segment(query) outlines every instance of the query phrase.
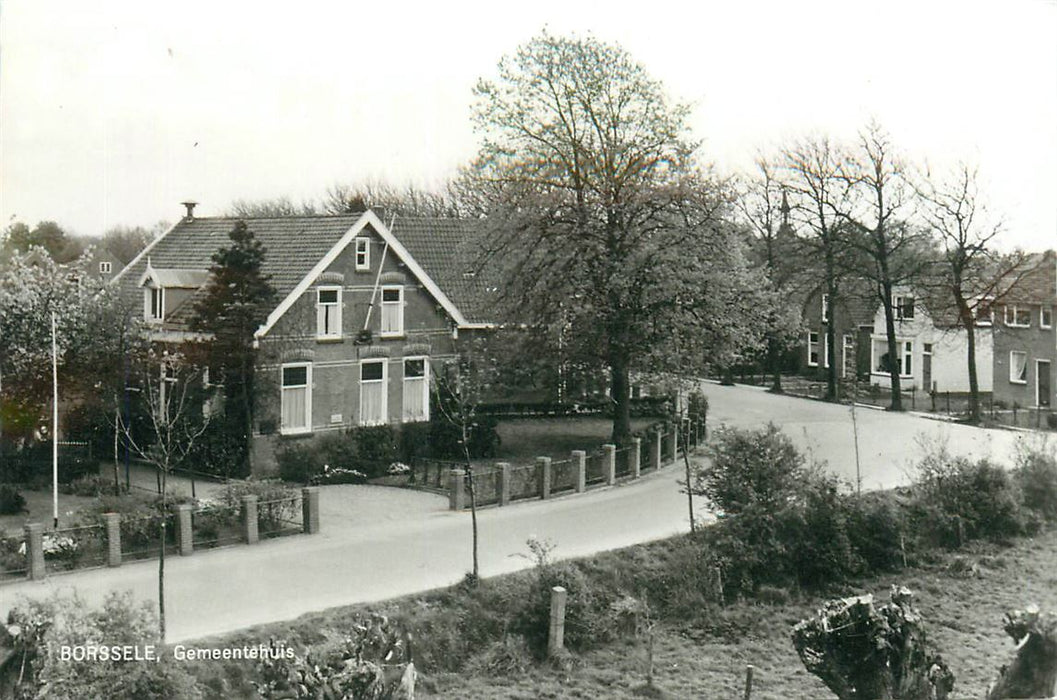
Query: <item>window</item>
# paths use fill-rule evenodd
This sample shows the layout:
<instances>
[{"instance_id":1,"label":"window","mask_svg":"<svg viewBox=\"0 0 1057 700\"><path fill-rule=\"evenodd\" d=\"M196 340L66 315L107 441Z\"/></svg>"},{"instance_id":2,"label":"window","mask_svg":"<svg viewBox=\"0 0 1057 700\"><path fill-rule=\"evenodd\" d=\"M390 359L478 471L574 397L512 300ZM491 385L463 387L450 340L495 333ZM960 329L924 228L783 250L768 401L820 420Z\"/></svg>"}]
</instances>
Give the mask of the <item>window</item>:
<instances>
[{"instance_id":1,"label":"window","mask_svg":"<svg viewBox=\"0 0 1057 700\"><path fill-rule=\"evenodd\" d=\"M809 366L816 367L819 365L819 333L815 332L808 332L807 349L807 362Z\"/></svg>"},{"instance_id":2,"label":"window","mask_svg":"<svg viewBox=\"0 0 1057 700\"><path fill-rule=\"evenodd\" d=\"M382 359L378 360L366 360L361 362L360 399L360 425L384 425L386 421L386 401L387 397L386 374L387 360Z\"/></svg>"},{"instance_id":3,"label":"window","mask_svg":"<svg viewBox=\"0 0 1057 700\"><path fill-rule=\"evenodd\" d=\"M409 422L429 421L429 387L428 362L426 358L405 358L403 364L404 371L403 378L403 422Z\"/></svg>"},{"instance_id":4,"label":"window","mask_svg":"<svg viewBox=\"0 0 1057 700\"><path fill-rule=\"evenodd\" d=\"M162 322L164 315L164 288L151 287L144 290L144 315L146 319L151 322Z\"/></svg>"},{"instance_id":5,"label":"window","mask_svg":"<svg viewBox=\"0 0 1057 700\"><path fill-rule=\"evenodd\" d=\"M1010 383L1023 384L1027 384L1027 353L1022 351L1011 351L1009 357L1009 379Z\"/></svg>"},{"instance_id":6,"label":"window","mask_svg":"<svg viewBox=\"0 0 1057 700\"><path fill-rule=\"evenodd\" d=\"M342 289L338 287L319 287L317 291L317 338L340 338L342 333Z\"/></svg>"},{"instance_id":7,"label":"window","mask_svg":"<svg viewBox=\"0 0 1057 700\"><path fill-rule=\"evenodd\" d=\"M399 286L382 288L381 313L381 336L398 336L403 334L403 288Z\"/></svg>"},{"instance_id":8,"label":"window","mask_svg":"<svg viewBox=\"0 0 1057 700\"><path fill-rule=\"evenodd\" d=\"M888 344L886 338L874 338L872 345L872 357L871 366L874 374L889 374L893 366L888 351ZM897 345L897 356L895 360L895 368L901 377L911 377L913 367L913 341L900 341Z\"/></svg>"},{"instance_id":9,"label":"window","mask_svg":"<svg viewBox=\"0 0 1057 700\"><path fill-rule=\"evenodd\" d=\"M993 311L991 299L979 299L974 302L970 300L970 305L973 309L974 316L976 324L982 326L990 326L993 322Z\"/></svg>"},{"instance_id":10,"label":"window","mask_svg":"<svg viewBox=\"0 0 1057 700\"><path fill-rule=\"evenodd\" d=\"M828 323L830 319L830 311L829 294L822 294L821 301L821 321L824 323Z\"/></svg>"},{"instance_id":11,"label":"window","mask_svg":"<svg viewBox=\"0 0 1057 700\"><path fill-rule=\"evenodd\" d=\"M99 263L99 274L110 274L112 271L112 263L108 261L104 261Z\"/></svg>"},{"instance_id":12,"label":"window","mask_svg":"<svg viewBox=\"0 0 1057 700\"><path fill-rule=\"evenodd\" d=\"M1005 325L1013 327L1030 327L1030 317L1031 319L1030 309L1016 306L1018 305L1007 305L1005 308Z\"/></svg>"},{"instance_id":13,"label":"window","mask_svg":"<svg viewBox=\"0 0 1057 700\"><path fill-rule=\"evenodd\" d=\"M833 356L831 340L829 333L824 334L824 340L823 344L824 348L823 359L823 366L828 368L830 363L830 358Z\"/></svg>"},{"instance_id":14,"label":"window","mask_svg":"<svg viewBox=\"0 0 1057 700\"><path fill-rule=\"evenodd\" d=\"M1040 327L1048 329L1052 327L1053 323L1053 307L1042 306L1040 310Z\"/></svg>"},{"instance_id":15,"label":"window","mask_svg":"<svg viewBox=\"0 0 1057 700\"><path fill-rule=\"evenodd\" d=\"M355 239L355 269L358 271L365 271L370 269L370 240L365 237L359 237Z\"/></svg>"},{"instance_id":16,"label":"window","mask_svg":"<svg viewBox=\"0 0 1057 700\"><path fill-rule=\"evenodd\" d=\"M914 305L915 299L911 296L896 296L893 305L893 309L896 319L901 320L909 320L914 318Z\"/></svg>"},{"instance_id":17,"label":"window","mask_svg":"<svg viewBox=\"0 0 1057 700\"><path fill-rule=\"evenodd\" d=\"M304 363L283 365L281 369L281 433L286 434L302 433L311 431L311 365Z\"/></svg>"}]
</instances>

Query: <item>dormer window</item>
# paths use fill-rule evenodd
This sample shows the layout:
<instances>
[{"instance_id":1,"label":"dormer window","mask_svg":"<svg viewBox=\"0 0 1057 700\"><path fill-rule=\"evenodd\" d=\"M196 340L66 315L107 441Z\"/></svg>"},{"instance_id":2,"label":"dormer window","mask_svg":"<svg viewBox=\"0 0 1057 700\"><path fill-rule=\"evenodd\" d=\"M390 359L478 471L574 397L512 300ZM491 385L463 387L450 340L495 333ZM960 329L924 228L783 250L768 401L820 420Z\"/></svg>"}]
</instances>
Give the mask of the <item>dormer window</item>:
<instances>
[{"instance_id":1,"label":"dormer window","mask_svg":"<svg viewBox=\"0 0 1057 700\"><path fill-rule=\"evenodd\" d=\"M1031 323L1031 313L1029 308L1019 307L1016 305L1007 305L1005 308L1005 325L1012 327L1030 327Z\"/></svg>"},{"instance_id":2,"label":"dormer window","mask_svg":"<svg viewBox=\"0 0 1057 700\"><path fill-rule=\"evenodd\" d=\"M369 238L363 237L359 237L355 239L355 267L356 271L366 271L370 269L370 242Z\"/></svg>"},{"instance_id":3,"label":"dormer window","mask_svg":"<svg viewBox=\"0 0 1057 700\"><path fill-rule=\"evenodd\" d=\"M321 287L317 289L317 339L336 339L341 337L342 331L342 287Z\"/></svg>"},{"instance_id":4,"label":"dormer window","mask_svg":"<svg viewBox=\"0 0 1057 700\"><path fill-rule=\"evenodd\" d=\"M915 301L913 296L895 296L893 304L893 311L897 320L912 320L914 317L914 309Z\"/></svg>"},{"instance_id":5,"label":"dormer window","mask_svg":"<svg viewBox=\"0 0 1057 700\"><path fill-rule=\"evenodd\" d=\"M99 263L99 274L110 274L112 271L112 263L108 261L103 261Z\"/></svg>"},{"instance_id":6,"label":"dormer window","mask_svg":"<svg viewBox=\"0 0 1057 700\"><path fill-rule=\"evenodd\" d=\"M165 304L164 299L165 295L165 291L163 287L149 287L144 289L144 307L146 320L150 322L159 323L163 321Z\"/></svg>"}]
</instances>

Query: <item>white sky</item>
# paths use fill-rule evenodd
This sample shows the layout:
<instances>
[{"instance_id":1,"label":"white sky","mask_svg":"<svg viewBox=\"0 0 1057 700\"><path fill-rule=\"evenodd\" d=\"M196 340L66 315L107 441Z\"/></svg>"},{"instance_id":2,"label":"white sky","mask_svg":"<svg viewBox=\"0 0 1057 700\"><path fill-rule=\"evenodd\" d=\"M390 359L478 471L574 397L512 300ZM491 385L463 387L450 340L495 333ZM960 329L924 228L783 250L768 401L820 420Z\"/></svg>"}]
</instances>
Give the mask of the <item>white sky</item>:
<instances>
[{"instance_id":1,"label":"white sky","mask_svg":"<svg viewBox=\"0 0 1057 700\"><path fill-rule=\"evenodd\" d=\"M496 62L545 26L555 33L577 32L620 43L679 99L692 102L694 135L704 140L703 155L726 173L750 166L755 153L812 130L849 138L871 117L876 117L911 158L940 165L962 160L980 163L992 207L1008 222L1007 244L1037 249L1057 246L1057 3L1044 0L992 2L702 2L690 10L690 3L546 0L521 3L295 2L123 2L0 0L0 223L53 219L75 233L98 235L113 224L146 225L179 218L182 199L197 199L201 215L218 214L237 198L319 198L330 184L372 178L431 185L447 177L476 151L469 110L474 81L493 74Z\"/></svg>"}]
</instances>

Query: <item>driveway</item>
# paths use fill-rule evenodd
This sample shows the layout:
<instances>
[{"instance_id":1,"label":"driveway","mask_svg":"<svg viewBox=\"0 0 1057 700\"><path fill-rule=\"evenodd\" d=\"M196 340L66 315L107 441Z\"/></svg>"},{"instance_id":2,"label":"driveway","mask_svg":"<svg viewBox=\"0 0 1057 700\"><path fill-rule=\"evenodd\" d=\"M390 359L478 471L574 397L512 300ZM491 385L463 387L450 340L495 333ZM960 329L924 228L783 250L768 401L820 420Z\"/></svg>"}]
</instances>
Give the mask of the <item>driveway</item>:
<instances>
[{"instance_id":1,"label":"driveway","mask_svg":"<svg viewBox=\"0 0 1057 700\"><path fill-rule=\"evenodd\" d=\"M290 538L166 559L168 641L199 638L341 605L379 600L453 584L470 569L470 514L448 512L445 497L377 486L335 486L322 489L322 532L315 536ZM553 541L557 558L580 556L685 532L689 522L686 496L680 492L681 463L633 482L585 494L480 511L481 574L491 576L528 567L526 541L530 536ZM855 447L849 408L770 394L751 388L704 385L712 407L710 422L752 427L774 420L802 446L808 446L838 474L855 479ZM888 487L904 482L919 433L925 441L947 440L953 453L1007 458L1014 448L1016 434L949 425L918 417L857 408L861 466L864 488ZM89 602L98 602L110 590L130 589L138 599L155 601L157 562L145 562L0 587L0 613L20 595L45 596L55 591L75 589Z\"/></svg>"}]
</instances>

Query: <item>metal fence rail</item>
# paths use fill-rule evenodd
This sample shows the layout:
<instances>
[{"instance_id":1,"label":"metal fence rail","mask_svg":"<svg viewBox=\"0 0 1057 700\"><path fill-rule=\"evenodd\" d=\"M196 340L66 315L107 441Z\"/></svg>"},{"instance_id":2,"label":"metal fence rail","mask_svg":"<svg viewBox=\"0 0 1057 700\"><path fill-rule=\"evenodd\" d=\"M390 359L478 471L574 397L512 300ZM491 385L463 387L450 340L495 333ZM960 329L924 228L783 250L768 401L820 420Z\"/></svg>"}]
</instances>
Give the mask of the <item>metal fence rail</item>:
<instances>
[{"instance_id":1,"label":"metal fence rail","mask_svg":"<svg viewBox=\"0 0 1057 700\"><path fill-rule=\"evenodd\" d=\"M177 553L177 516L173 514L165 514L126 518L122 517L120 526L122 547L122 561L127 561L151 558L158 554L161 544L161 524L164 518L166 531L164 545L166 554Z\"/></svg>"},{"instance_id":2,"label":"metal fence rail","mask_svg":"<svg viewBox=\"0 0 1057 700\"><path fill-rule=\"evenodd\" d=\"M476 505L481 506L498 503L500 499L500 472L492 467L474 467L473 472L474 497ZM471 474L467 474L465 478L469 479Z\"/></svg>"},{"instance_id":3,"label":"metal fence rail","mask_svg":"<svg viewBox=\"0 0 1057 700\"><path fill-rule=\"evenodd\" d=\"M576 462L570 459L556 461L551 463L551 494L574 490L576 486L576 477L577 475Z\"/></svg>"},{"instance_id":4,"label":"metal fence rail","mask_svg":"<svg viewBox=\"0 0 1057 700\"><path fill-rule=\"evenodd\" d=\"M46 573L50 573L105 566L108 558L108 544L105 525L89 525L66 528L43 533L43 547Z\"/></svg>"},{"instance_id":5,"label":"metal fence rail","mask_svg":"<svg viewBox=\"0 0 1057 700\"><path fill-rule=\"evenodd\" d=\"M17 535L0 537L0 581L25 578L28 571L28 559L26 555L26 545L23 533Z\"/></svg>"},{"instance_id":6,"label":"metal fence rail","mask_svg":"<svg viewBox=\"0 0 1057 700\"><path fill-rule=\"evenodd\" d=\"M605 459L603 453L587 454L586 461L586 476L585 480L587 485L601 483L605 480L604 465Z\"/></svg>"},{"instance_id":7,"label":"metal fence rail","mask_svg":"<svg viewBox=\"0 0 1057 700\"><path fill-rule=\"evenodd\" d=\"M240 519L241 515L237 510L219 505L211 505L198 508L192 511L192 544L194 549L215 547L239 543L244 539L240 525Z\"/></svg>"},{"instance_id":8,"label":"metal fence rail","mask_svg":"<svg viewBox=\"0 0 1057 700\"><path fill-rule=\"evenodd\" d=\"M540 472L535 464L521 466L515 466L510 468L510 499L514 500L540 497Z\"/></svg>"},{"instance_id":9,"label":"metal fence rail","mask_svg":"<svg viewBox=\"0 0 1057 700\"><path fill-rule=\"evenodd\" d=\"M303 533L303 521L301 517L301 497L299 494L291 496L257 503L258 533L261 538L271 538Z\"/></svg>"},{"instance_id":10,"label":"metal fence rail","mask_svg":"<svg viewBox=\"0 0 1057 700\"><path fill-rule=\"evenodd\" d=\"M627 447L616 450L615 456L615 473L617 477L621 477L629 475L632 472L631 463L633 456L631 447Z\"/></svg>"}]
</instances>

